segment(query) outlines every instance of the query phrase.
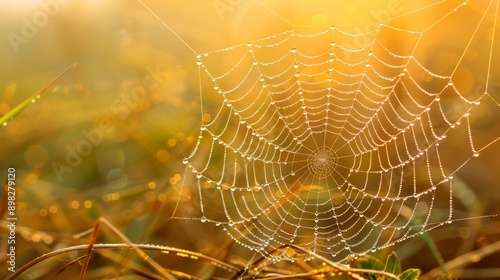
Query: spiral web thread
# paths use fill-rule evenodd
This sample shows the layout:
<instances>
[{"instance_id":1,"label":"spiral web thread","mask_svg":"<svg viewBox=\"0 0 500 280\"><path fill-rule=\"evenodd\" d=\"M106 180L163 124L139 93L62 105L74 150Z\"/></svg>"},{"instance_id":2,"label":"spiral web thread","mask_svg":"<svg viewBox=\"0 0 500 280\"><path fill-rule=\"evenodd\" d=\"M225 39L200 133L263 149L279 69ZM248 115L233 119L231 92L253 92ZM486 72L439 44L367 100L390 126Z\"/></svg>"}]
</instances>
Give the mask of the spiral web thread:
<instances>
[{"instance_id":1,"label":"spiral web thread","mask_svg":"<svg viewBox=\"0 0 500 280\"><path fill-rule=\"evenodd\" d=\"M467 163L499 139L499 130L491 130L487 137L476 137L473 122L478 111L499 111L499 95L491 90L490 77L499 1L457 2L441 2L377 25L349 25L329 27L299 27L259 40L200 55L198 61L200 76L203 119L197 143L191 154L184 159L186 175L193 174L192 180L187 179L180 192L192 203L199 203L199 221L215 223L239 244L268 258L292 260L303 256L285 251L277 255L268 253L286 244L294 244L338 261L343 261L390 246L452 221L454 204L453 189L453 176ZM434 53L433 45L426 43L435 37L461 33L455 58L450 61L440 60ZM474 77L471 85L464 85L465 69L485 78ZM436 18L430 23L419 23L418 19L432 13ZM464 18L473 23L465 28L457 23ZM409 22L416 22L411 29L401 28ZM478 59L467 59L471 53L479 53ZM461 153L452 152L459 145Z\"/></svg>"}]
</instances>

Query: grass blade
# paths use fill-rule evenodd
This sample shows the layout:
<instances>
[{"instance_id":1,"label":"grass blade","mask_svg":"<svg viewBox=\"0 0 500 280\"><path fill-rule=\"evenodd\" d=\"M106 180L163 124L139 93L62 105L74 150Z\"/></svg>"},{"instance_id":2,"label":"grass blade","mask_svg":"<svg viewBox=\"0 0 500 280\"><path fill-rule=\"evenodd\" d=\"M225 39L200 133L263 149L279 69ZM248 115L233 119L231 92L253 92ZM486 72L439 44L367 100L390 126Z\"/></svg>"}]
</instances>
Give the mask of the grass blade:
<instances>
[{"instance_id":1,"label":"grass blade","mask_svg":"<svg viewBox=\"0 0 500 280\"><path fill-rule=\"evenodd\" d=\"M6 126L8 122L18 115L19 114L26 108L44 93L59 80L68 72L74 68L75 68L77 64L73 63L60 74L53 80L33 95L25 100L6 114L4 116L0 117L0 124L3 124L3 126Z\"/></svg>"}]
</instances>

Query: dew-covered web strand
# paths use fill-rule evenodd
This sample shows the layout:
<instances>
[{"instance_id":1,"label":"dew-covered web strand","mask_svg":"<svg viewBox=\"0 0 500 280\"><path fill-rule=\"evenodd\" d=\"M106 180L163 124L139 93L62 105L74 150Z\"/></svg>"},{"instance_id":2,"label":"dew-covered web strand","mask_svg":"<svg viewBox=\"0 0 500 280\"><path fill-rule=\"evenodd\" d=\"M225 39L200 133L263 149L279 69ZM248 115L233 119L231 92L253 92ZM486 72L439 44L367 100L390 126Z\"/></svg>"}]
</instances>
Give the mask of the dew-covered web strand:
<instances>
[{"instance_id":1,"label":"dew-covered web strand","mask_svg":"<svg viewBox=\"0 0 500 280\"><path fill-rule=\"evenodd\" d=\"M196 50L189 44L173 29L156 13L151 9L151 7L141 0L137 0L147 11L150 14L157 20L172 34L181 42L183 43L185 47L195 54L198 59L200 56ZM180 205L181 201L180 196L174 206L171 216L167 218L167 220L176 219L191 219L188 217L180 217L176 215ZM184 175L181 179L181 185L179 193L183 194L185 191L186 182L186 178ZM203 202L202 198L201 189L198 188L199 192L199 204L203 212ZM201 94L202 90L201 78L199 78L199 84L200 100L202 103ZM186 165L184 174L188 172L188 168ZM184 155L184 151L181 148L180 152ZM188 163L183 161L183 165ZM201 112L203 112L203 108L201 108ZM203 222L204 220L202 217L201 219ZM200 73L201 76L201 71L197 71ZM203 113L200 115L203 116Z\"/></svg>"},{"instance_id":2,"label":"dew-covered web strand","mask_svg":"<svg viewBox=\"0 0 500 280\"><path fill-rule=\"evenodd\" d=\"M488 2L460 54L447 75L429 69L426 61L416 56L424 44L424 35L433 32L459 12L470 12L467 2L461 2L421 30L408 30L391 24L393 19L418 18L419 14L438 9L446 1L439 1L382 22L374 30L354 33L352 28L360 25L340 25L333 27L300 28L268 9L275 15L292 25L292 29L269 37L197 56L200 87L201 115L210 114L210 121L203 120L195 146L183 162L187 166L180 192L192 195L191 203L198 203L199 211L188 214L178 212L180 197L171 217L195 219L220 225L236 243L266 257L291 259L304 257L300 254L292 256L285 252L277 257L268 253L287 244L296 244L316 253L340 260L349 260L356 256L384 248L418 235L453 220L453 176L483 150L498 141L498 134L480 146L475 142L471 113L489 96L498 111L498 101L486 91L472 100L452 83L457 70L478 34L489 22L484 20L488 13L494 13L492 42L489 47L486 89L490 81L498 7L498 0ZM471 152L459 162L450 165L446 153L449 149L448 137L456 137L454 131L465 128ZM408 38L409 46L395 50L386 34ZM465 108L454 116L445 100L452 100ZM346 46L363 37L371 38L365 45ZM422 80L426 74L433 83Z\"/></svg>"}]
</instances>

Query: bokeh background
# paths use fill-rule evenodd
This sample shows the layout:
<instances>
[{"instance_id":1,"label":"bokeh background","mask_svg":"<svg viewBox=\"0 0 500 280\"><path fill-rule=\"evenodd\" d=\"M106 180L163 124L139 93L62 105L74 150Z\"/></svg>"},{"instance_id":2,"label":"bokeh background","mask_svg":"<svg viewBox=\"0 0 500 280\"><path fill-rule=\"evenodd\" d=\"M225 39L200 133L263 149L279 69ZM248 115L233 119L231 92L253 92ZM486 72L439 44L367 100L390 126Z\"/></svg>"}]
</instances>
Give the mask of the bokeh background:
<instances>
[{"instance_id":1,"label":"bokeh background","mask_svg":"<svg viewBox=\"0 0 500 280\"><path fill-rule=\"evenodd\" d=\"M13 1L1 0L0 5L0 72L0 116L4 114L44 86L73 62L78 64L40 98L6 126L0 127L0 178L5 181L7 167L15 167L17 172L18 266L57 248L84 243L88 235L76 240L73 236L92 228L100 216L106 218L135 243L168 245L200 252L225 261L243 264L253 255L233 243L217 226L195 220L170 220L173 210L180 205L189 214L189 197L184 197L181 188L185 177L182 161L192 150L202 119L200 108L200 87L195 53L202 53L251 41L291 29L290 22L298 26L325 26L378 21L381 16L395 17L431 4L436 1L306 1L258 1L244 0L144 1L163 23L137 1L97 0L38 1L26 0ZM500 178L499 143L494 143L478 158L474 158L455 176L462 191L456 193L457 213L476 218L457 222L430 232L445 262L500 240L500 219L480 216L500 213ZM478 14L482 14L489 3L498 4L498 0L468 2L467 11L477 17L450 22L456 32L438 33L426 43L436 65L449 65L463 46L461 31L476 27ZM425 241L417 238L376 254L383 256L396 249L405 267L417 267L426 272L439 266ZM453 272L462 277L500 279L500 253L495 253L486 258L471 256L464 270ZM498 105L484 108L473 127L486 144L500 136ZM485 56L482 48L477 47L475 63L481 67L491 61L493 66L489 89L498 102L500 89L499 55ZM489 46L488 37L499 42L500 34L493 24L495 13L489 13L486 19L490 27L481 28L475 44ZM111 261L98 260L88 269L98 275L117 268ZM190 270L203 269L172 256L164 260L170 266ZM5 275L6 230L2 226L0 250L0 275ZM111 231L103 227L97 242L123 242ZM31 275L43 275L62 265L60 260L52 260L48 266L40 266ZM438 20L438 16L430 12L418 22L407 22L407 28ZM471 70L472 80L485 76L484 67ZM64 273L72 277L78 275L80 267L74 266ZM80 148L86 156L74 154ZM448 1L450 6L457 5L458 1ZM467 152L458 146L456 153ZM494 45L496 54L500 47L498 43ZM452 42L461 42L458 47Z\"/></svg>"}]
</instances>

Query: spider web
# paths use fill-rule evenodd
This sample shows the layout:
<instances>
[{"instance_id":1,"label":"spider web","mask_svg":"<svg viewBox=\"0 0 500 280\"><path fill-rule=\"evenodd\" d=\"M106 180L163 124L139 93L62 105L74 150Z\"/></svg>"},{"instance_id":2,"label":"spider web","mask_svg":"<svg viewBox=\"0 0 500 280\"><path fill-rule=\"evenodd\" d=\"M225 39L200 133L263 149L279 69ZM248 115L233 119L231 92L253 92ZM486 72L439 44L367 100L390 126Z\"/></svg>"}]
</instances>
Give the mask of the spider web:
<instances>
[{"instance_id":1,"label":"spider web","mask_svg":"<svg viewBox=\"0 0 500 280\"><path fill-rule=\"evenodd\" d=\"M493 130L487 135L476 136L473 122L481 111L499 112L499 95L492 90L491 73L498 6L498 1L456 2L442 1L389 20L375 24L360 24L323 27L299 27L262 39L199 55L198 62L202 103L202 122L196 145L183 162L193 179L186 179L181 191L199 206L199 221L216 223L239 244L268 258L292 260L302 256L285 251L278 255L269 253L287 244L294 244L338 261L346 260L393 245L453 221L454 217L453 175L499 139L499 129ZM446 59L437 50L448 40L453 42L452 56ZM433 20L419 20L428 16Z\"/></svg>"}]
</instances>

